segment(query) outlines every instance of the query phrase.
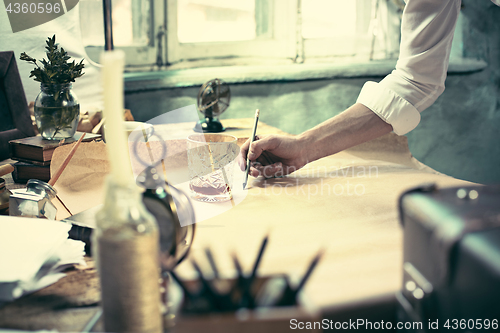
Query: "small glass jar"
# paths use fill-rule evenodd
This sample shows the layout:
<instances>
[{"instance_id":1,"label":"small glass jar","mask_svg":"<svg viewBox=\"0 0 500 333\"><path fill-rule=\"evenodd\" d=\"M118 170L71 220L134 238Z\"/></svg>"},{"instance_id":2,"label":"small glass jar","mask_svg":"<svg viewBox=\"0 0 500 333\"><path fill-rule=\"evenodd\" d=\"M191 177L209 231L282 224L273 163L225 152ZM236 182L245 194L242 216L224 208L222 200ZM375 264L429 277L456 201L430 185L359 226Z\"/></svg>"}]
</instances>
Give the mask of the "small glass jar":
<instances>
[{"instance_id":1,"label":"small glass jar","mask_svg":"<svg viewBox=\"0 0 500 333\"><path fill-rule=\"evenodd\" d=\"M12 216L18 216L36 218L46 218L51 220L55 220L57 212L57 209L51 201L56 197L57 191L49 184L40 180L35 179L31 179L27 182L26 191L16 191L15 193L10 195L9 202L9 214Z\"/></svg>"},{"instance_id":2,"label":"small glass jar","mask_svg":"<svg viewBox=\"0 0 500 333\"><path fill-rule=\"evenodd\" d=\"M79 119L80 107L78 100L75 94L72 90L72 83L58 84L48 84L42 83L40 92L35 101L34 110L35 120L39 131L43 138L50 140L59 140L73 137L76 131Z\"/></svg>"},{"instance_id":3,"label":"small glass jar","mask_svg":"<svg viewBox=\"0 0 500 333\"><path fill-rule=\"evenodd\" d=\"M9 200L11 192L5 187L5 180L2 178L0 178L0 212L1 212L5 210L9 207Z\"/></svg>"}]
</instances>

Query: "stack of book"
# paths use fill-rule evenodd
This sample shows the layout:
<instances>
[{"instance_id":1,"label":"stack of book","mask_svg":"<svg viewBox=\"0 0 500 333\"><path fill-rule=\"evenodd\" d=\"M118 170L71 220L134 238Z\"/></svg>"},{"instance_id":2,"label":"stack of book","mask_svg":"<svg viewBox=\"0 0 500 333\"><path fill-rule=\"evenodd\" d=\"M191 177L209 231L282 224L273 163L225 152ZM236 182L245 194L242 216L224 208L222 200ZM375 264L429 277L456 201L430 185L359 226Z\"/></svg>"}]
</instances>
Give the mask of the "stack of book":
<instances>
[{"instance_id":1,"label":"stack of book","mask_svg":"<svg viewBox=\"0 0 500 333\"><path fill-rule=\"evenodd\" d=\"M37 136L9 141L10 155L11 159L18 161L14 165L14 171L12 174L13 178L16 183L25 183L30 179L38 179L47 182L50 178L50 163L55 149L60 145L73 143L79 139L83 133L77 132L73 138L65 139L64 142L51 140L44 140L41 136ZM91 141L101 138L101 134L86 133L85 137L82 141Z\"/></svg>"}]
</instances>

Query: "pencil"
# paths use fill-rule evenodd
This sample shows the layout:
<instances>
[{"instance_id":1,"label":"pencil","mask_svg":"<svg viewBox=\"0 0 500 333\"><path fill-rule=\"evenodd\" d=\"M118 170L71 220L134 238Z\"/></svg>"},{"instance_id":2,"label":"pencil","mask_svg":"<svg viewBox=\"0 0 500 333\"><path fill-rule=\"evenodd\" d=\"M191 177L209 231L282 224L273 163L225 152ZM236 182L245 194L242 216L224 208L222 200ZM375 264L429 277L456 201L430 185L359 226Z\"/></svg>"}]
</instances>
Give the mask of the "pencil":
<instances>
[{"instance_id":1,"label":"pencil","mask_svg":"<svg viewBox=\"0 0 500 333\"><path fill-rule=\"evenodd\" d=\"M268 242L269 236L266 236L263 240L263 241L259 250L258 255L254 264L250 279L252 280L255 279L257 272L259 266L264 252Z\"/></svg>"},{"instance_id":2,"label":"pencil","mask_svg":"<svg viewBox=\"0 0 500 333\"><path fill-rule=\"evenodd\" d=\"M301 291L314 270L321 258L324 252L325 251L321 250L320 251L313 260L307 270L305 274L300 282L298 286L293 293L298 294L300 290Z\"/></svg>"},{"instance_id":3,"label":"pencil","mask_svg":"<svg viewBox=\"0 0 500 333\"><path fill-rule=\"evenodd\" d=\"M75 143L65 159L62 164L54 175L49 181L48 183L49 185L54 186L57 181L71 160L76 151L86 134L85 132L84 132L76 143Z\"/></svg>"},{"instance_id":4,"label":"pencil","mask_svg":"<svg viewBox=\"0 0 500 333\"><path fill-rule=\"evenodd\" d=\"M221 301L219 297L219 295L210 284L208 280L203 276L203 273L197 263L193 260L191 260L191 262L194 268L197 272L202 285L202 292L205 292L205 294L213 306L220 310L223 310L223 305L221 305Z\"/></svg>"},{"instance_id":5,"label":"pencil","mask_svg":"<svg viewBox=\"0 0 500 333\"><path fill-rule=\"evenodd\" d=\"M250 308L254 308L255 302L251 294L251 288L253 283L256 278L257 272L259 266L264 252L268 242L268 236L266 236L263 241L260 248L259 252L253 267L251 275L246 282L245 287L242 292L242 304Z\"/></svg>"},{"instance_id":6,"label":"pencil","mask_svg":"<svg viewBox=\"0 0 500 333\"><path fill-rule=\"evenodd\" d=\"M214 274L214 278L217 279L219 278L219 272L216 265L213 255L210 249L208 248L205 249L205 253L206 255L208 260Z\"/></svg>"},{"instance_id":7,"label":"pencil","mask_svg":"<svg viewBox=\"0 0 500 333\"><path fill-rule=\"evenodd\" d=\"M248 176L250 168L250 161L248 157L248 154L251 146L255 139L255 138L260 111L258 108L255 113L255 119L252 136L251 139L248 152L247 153L246 165L245 178L243 185L243 189L245 189L247 184Z\"/></svg>"},{"instance_id":8,"label":"pencil","mask_svg":"<svg viewBox=\"0 0 500 333\"><path fill-rule=\"evenodd\" d=\"M305 274L302 278L297 287L295 288L290 287L288 283L280 299L273 306L288 306L293 305L297 303L297 296L304 287L309 278L320 260L324 252L325 251L321 250L312 261L307 270Z\"/></svg>"},{"instance_id":9,"label":"pencil","mask_svg":"<svg viewBox=\"0 0 500 333\"><path fill-rule=\"evenodd\" d=\"M238 278L244 278L243 270L242 269L238 259L235 253L233 253L232 257L234 265L236 269L238 274Z\"/></svg>"}]
</instances>

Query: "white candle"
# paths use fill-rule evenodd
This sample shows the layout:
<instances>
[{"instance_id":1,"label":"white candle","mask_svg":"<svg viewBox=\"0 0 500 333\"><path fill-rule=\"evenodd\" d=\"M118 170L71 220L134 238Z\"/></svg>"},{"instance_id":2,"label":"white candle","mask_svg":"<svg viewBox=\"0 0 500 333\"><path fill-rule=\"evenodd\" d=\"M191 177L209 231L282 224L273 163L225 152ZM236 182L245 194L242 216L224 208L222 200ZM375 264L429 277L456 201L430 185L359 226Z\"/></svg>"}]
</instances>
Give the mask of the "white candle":
<instances>
[{"instance_id":1,"label":"white candle","mask_svg":"<svg viewBox=\"0 0 500 333\"><path fill-rule=\"evenodd\" d=\"M111 169L111 176L116 183L126 185L132 181L132 170L128 153L128 146L125 132L124 121L124 99L123 74L125 59L124 51L118 50L114 50L101 53L102 76L104 99L105 135L106 142Z\"/></svg>"}]
</instances>

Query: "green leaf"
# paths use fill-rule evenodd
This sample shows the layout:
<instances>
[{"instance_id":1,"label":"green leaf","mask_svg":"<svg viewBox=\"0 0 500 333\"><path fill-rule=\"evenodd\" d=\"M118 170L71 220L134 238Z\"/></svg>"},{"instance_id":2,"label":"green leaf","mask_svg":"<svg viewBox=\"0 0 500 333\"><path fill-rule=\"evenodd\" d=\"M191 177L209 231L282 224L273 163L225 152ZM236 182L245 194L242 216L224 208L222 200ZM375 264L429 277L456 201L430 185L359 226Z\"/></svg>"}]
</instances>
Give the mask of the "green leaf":
<instances>
[{"instance_id":1,"label":"green leaf","mask_svg":"<svg viewBox=\"0 0 500 333\"><path fill-rule=\"evenodd\" d=\"M40 62L43 66L41 69L37 64L36 59L32 58L23 52L20 57L20 59L26 61L34 63L37 67L30 72L30 77L33 77L35 81L48 84L62 84L71 82L75 82L75 79L85 74L82 70L85 67L83 63L84 59L81 60L78 64L73 60L69 62L71 58L63 48L58 46L55 35L48 37L46 41L46 55L47 59L43 58Z\"/></svg>"}]
</instances>

